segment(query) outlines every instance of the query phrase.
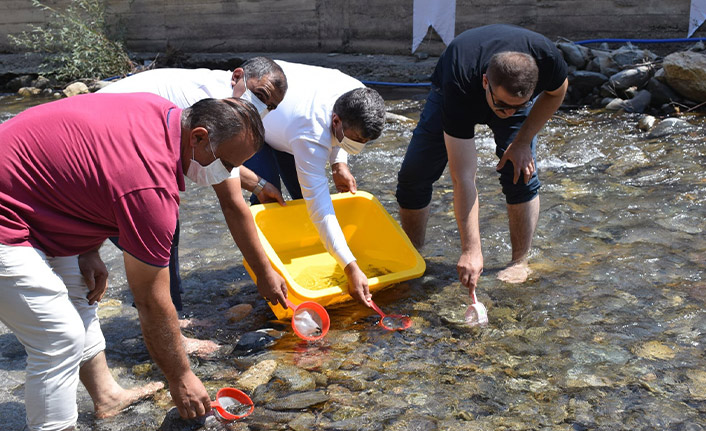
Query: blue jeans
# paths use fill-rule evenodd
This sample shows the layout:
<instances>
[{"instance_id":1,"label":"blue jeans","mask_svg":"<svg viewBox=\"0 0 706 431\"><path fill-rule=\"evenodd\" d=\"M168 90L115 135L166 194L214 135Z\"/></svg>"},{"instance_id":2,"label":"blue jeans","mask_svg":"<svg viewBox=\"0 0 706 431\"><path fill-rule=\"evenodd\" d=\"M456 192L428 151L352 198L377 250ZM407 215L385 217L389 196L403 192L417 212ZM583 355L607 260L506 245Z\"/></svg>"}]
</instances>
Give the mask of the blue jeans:
<instances>
[{"instance_id":1,"label":"blue jeans","mask_svg":"<svg viewBox=\"0 0 706 431\"><path fill-rule=\"evenodd\" d=\"M448 162L448 157L443 137L442 116L441 110L443 95L438 88L432 87L414 132L398 174L398 182L396 194L397 200L401 208L410 209L419 209L427 207L431 201L433 185L441 176ZM512 163L508 162L501 170L499 179L508 204L516 204L530 201L537 195L541 184L535 172L529 182L525 184L522 175L517 184L513 184L514 171ZM517 111L512 117L501 119L493 114L487 124L493 132L496 145L496 155L500 158L512 142L528 115L532 105L524 109ZM537 139L535 135L531 143L532 156L536 160L536 145Z\"/></svg>"},{"instance_id":2,"label":"blue jeans","mask_svg":"<svg viewBox=\"0 0 706 431\"><path fill-rule=\"evenodd\" d=\"M291 154L274 149L266 143L258 152L244 163L244 166L251 170L275 186L281 193L281 182L284 184L292 199L301 199L302 195L301 188L298 180L294 156ZM260 203L256 195L252 194L250 198L251 205Z\"/></svg>"}]
</instances>

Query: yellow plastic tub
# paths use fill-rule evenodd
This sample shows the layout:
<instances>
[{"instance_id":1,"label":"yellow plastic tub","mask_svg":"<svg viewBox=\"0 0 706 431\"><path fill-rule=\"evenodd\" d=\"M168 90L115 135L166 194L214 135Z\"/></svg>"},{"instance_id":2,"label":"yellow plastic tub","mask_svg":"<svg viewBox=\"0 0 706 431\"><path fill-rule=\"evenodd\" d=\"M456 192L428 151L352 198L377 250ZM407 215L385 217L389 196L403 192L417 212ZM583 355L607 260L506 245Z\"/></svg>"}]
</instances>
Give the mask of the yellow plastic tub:
<instances>
[{"instance_id":1,"label":"yellow plastic tub","mask_svg":"<svg viewBox=\"0 0 706 431\"><path fill-rule=\"evenodd\" d=\"M309 219L304 200L289 201L284 208L276 203L250 206L251 210L264 249L274 269L282 275L287 282L289 299L295 304L307 301L314 301L325 307L353 299L348 294L347 280L342 269L325 249L315 228ZM344 193L331 195L335 212L349 246L361 269L367 275L371 294L389 285L421 276L425 270L425 262L399 225L372 194L359 190L356 194ZM291 318L291 310L270 304L275 315L280 319ZM245 268L256 283L256 278L249 264L244 260Z\"/></svg>"}]
</instances>

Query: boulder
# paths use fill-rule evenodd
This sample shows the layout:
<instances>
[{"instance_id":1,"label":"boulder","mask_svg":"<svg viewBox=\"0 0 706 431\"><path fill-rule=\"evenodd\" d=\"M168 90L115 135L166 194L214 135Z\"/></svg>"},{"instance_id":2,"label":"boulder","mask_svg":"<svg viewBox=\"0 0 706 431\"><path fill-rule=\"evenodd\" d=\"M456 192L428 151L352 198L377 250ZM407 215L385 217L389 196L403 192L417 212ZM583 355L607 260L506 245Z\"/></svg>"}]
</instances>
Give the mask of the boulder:
<instances>
[{"instance_id":1,"label":"boulder","mask_svg":"<svg viewBox=\"0 0 706 431\"><path fill-rule=\"evenodd\" d=\"M642 88L648 81L651 76L652 70L649 66L640 66L638 67L624 70L609 77L608 83L610 87L617 91L622 91L632 87Z\"/></svg>"},{"instance_id":2,"label":"boulder","mask_svg":"<svg viewBox=\"0 0 706 431\"><path fill-rule=\"evenodd\" d=\"M594 88L599 87L608 80L607 76L597 72L583 71L575 71L569 75L569 81L571 86L583 96L592 92Z\"/></svg>"},{"instance_id":3,"label":"boulder","mask_svg":"<svg viewBox=\"0 0 706 431\"><path fill-rule=\"evenodd\" d=\"M610 54L611 59L621 68L624 68L639 64L656 60L658 56L648 50L642 50L629 43L621 47Z\"/></svg>"},{"instance_id":4,"label":"boulder","mask_svg":"<svg viewBox=\"0 0 706 431\"><path fill-rule=\"evenodd\" d=\"M63 92L66 97L70 97L81 94L85 94L90 92L88 88L85 83L81 82L76 82L67 86L63 91Z\"/></svg>"},{"instance_id":5,"label":"boulder","mask_svg":"<svg viewBox=\"0 0 706 431\"><path fill-rule=\"evenodd\" d=\"M636 92L634 97L630 99L625 102L624 108L626 112L638 113L642 113L649 107L651 100L651 93L646 90L640 90Z\"/></svg>"},{"instance_id":6,"label":"boulder","mask_svg":"<svg viewBox=\"0 0 706 431\"><path fill-rule=\"evenodd\" d=\"M685 51L670 54L664 58L663 67L667 83L679 94L688 99L699 103L706 102L706 55L698 52Z\"/></svg>"},{"instance_id":7,"label":"boulder","mask_svg":"<svg viewBox=\"0 0 706 431\"><path fill-rule=\"evenodd\" d=\"M574 66L579 69L583 69L588 62L590 51L588 48L572 43L561 42L556 44L557 46L563 54L564 58L568 64Z\"/></svg>"},{"instance_id":8,"label":"boulder","mask_svg":"<svg viewBox=\"0 0 706 431\"><path fill-rule=\"evenodd\" d=\"M661 121L655 126L653 127L648 135L648 138L656 138L687 132L696 129L696 126L684 120L677 118L668 118Z\"/></svg>"},{"instance_id":9,"label":"boulder","mask_svg":"<svg viewBox=\"0 0 706 431\"><path fill-rule=\"evenodd\" d=\"M38 88L34 87L21 87L17 92L18 95L23 97L27 97L38 96L41 92L42 90Z\"/></svg>"},{"instance_id":10,"label":"boulder","mask_svg":"<svg viewBox=\"0 0 706 431\"><path fill-rule=\"evenodd\" d=\"M681 101L681 98L672 88L658 80L656 77L652 77L648 83L646 88L649 90L652 95L652 105L656 106L660 106L666 103L675 102Z\"/></svg>"}]
</instances>

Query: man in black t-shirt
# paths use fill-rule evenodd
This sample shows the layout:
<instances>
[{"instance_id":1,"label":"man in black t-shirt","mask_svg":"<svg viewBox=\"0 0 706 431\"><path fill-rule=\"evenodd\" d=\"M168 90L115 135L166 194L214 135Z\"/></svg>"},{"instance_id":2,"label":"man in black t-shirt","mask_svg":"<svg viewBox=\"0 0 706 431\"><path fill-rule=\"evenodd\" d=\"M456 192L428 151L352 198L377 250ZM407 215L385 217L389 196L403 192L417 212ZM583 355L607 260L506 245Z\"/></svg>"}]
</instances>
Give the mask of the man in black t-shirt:
<instances>
[{"instance_id":1,"label":"man in black t-shirt","mask_svg":"<svg viewBox=\"0 0 706 431\"><path fill-rule=\"evenodd\" d=\"M403 228L417 248L423 247L434 181L438 181L448 161L454 189L454 208L461 239L462 251L457 267L460 280L472 296L483 267L478 218L478 200L475 181L478 164L473 130L476 124L487 124L493 132L496 144L496 153L500 160L496 168L506 199L512 248L512 262L497 275L502 280L510 282L524 282L529 274L527 258L539 214L538 181L535 162L536 135L561 104L567 89L567 66L560 52L552 42L540 34L515 26L496 24L468 30L456 37L440 57L432 77L432 87L398 175L397 198L400 208L400 217Z\"/></svg>"}]
</instances>

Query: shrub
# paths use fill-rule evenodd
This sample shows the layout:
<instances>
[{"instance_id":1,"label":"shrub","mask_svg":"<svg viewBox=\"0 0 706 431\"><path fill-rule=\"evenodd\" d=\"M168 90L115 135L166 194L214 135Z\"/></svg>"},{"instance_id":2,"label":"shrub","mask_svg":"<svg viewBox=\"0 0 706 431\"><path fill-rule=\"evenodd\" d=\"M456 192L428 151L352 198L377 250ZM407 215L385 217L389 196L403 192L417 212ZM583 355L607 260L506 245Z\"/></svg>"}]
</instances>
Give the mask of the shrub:
<instances>
[{"instance_id":1,"label":"shrub","mask_svg":"<svg viewBox=\"0 0 706 431\"><path fill-rule=\"evenodd\" d=\"M133 70L134 66L120 41L111 40L106 34L105 9L102 0L72 0L63 12L42 3L38 0L32 0L33 6L49 12L48 22L42 26L30 25L31 30L23 32L18 35L9 35L10 40L17 46L28 51L48 54L42 65L43 73L51 75L60 81L67 82L84 78L99 79L111 76L127 74Z\"/></svg>"}]
</instances>

